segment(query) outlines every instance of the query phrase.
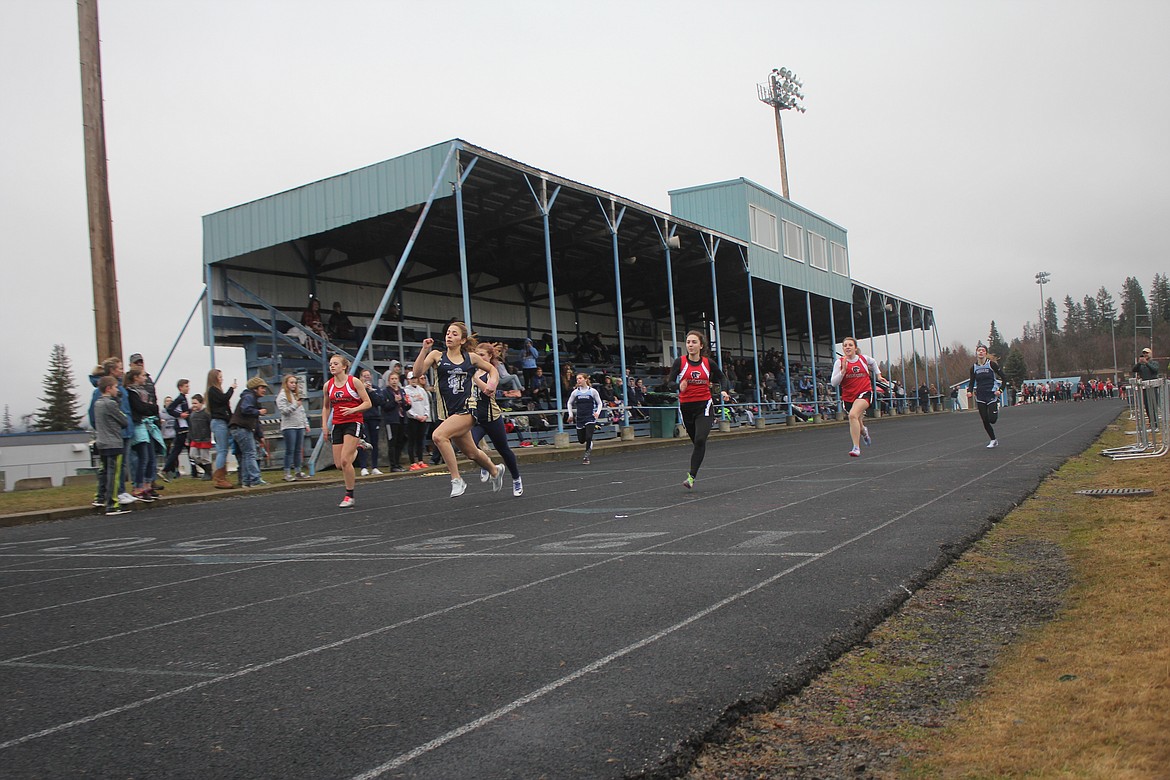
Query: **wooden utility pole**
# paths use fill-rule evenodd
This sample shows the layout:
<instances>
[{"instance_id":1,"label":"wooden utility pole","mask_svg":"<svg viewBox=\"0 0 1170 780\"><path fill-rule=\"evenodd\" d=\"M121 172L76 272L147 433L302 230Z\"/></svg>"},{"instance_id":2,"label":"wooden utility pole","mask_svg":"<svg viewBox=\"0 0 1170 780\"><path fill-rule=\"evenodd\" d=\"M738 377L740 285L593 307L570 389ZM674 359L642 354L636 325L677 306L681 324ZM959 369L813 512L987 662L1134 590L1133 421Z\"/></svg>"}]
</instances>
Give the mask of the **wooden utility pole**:
<instances>
[{"instance_id":1,"label":"wooden utility pole","mask_svg":"<svg viewBox=\"0 0 1170 780\"><path fill-rule=\"evenodd\" d=\"M112 220L109 197L100 58L97 0L77 0L79 31L85 162L97 357L99 361L111 356L122 356L122 344L113 243Z\"/></svg>"}]
</instances>

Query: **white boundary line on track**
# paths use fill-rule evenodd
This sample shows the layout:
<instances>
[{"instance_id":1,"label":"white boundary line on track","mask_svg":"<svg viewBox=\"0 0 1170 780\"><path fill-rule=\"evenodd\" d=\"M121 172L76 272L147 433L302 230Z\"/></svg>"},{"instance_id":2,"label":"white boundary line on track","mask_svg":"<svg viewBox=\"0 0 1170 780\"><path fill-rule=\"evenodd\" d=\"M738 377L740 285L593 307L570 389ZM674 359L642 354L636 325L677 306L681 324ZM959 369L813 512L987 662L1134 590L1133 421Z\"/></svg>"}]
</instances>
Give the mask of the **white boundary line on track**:
<instances>
[{"instance_id":1,"label":"white boundary line on track","mask_svg":"<svg viewBox=\"0 0 1170 780\"><path fill-rule=\"evenodd\" d=\"M777 581L788 574L823 559L833 553L982 480L1084 426L1084 422L1009 460L1005 461L973 478L851 538L719 601L661 631L642 639L529 693L507 705L446 733L354 778L368 780L418 757L501 717L581 677L679 630L716 611ZM210 679L132 702L0 743L0 751L204 688L315 655L416 623L500 598L626 558L628 554L620 554L608 559L588 564L500 591L409 618L336 641L248 667ZM817 498L823 495L802 499L717 526L724 527ZM683 539L709 532L712 528L685 535ZM680 541L676 539L646 548L651 549ZM833 493L850 487L844 486L827 492Z\"/></svg>"}]
</instances>

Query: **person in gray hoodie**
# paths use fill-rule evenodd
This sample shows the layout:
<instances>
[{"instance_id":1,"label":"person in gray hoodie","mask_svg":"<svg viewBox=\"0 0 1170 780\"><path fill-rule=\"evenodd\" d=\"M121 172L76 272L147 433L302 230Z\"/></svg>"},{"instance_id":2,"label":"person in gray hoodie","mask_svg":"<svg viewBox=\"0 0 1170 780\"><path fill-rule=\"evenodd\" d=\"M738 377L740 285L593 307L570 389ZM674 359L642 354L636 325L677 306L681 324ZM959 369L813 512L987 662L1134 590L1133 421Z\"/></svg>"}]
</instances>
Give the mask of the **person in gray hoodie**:
<instances>
[{"instance_id":1,"label":"person in gray hoodie","mask_svg":"<svg viewBox=\"0 0 1170 780\"><path fill-rule=\"evenodd\" d=\"M120 391L119 383L115 377L109 375L98 378L96 388L101 394L93 403L92 411L96 438L96 445L101 461L98 477L98 497L107 515L120 515L129 511L122 508L119 498L118 478L124 452L123 431L128 421L121 408L119 399Z\"/></svg>"}]
</instances>

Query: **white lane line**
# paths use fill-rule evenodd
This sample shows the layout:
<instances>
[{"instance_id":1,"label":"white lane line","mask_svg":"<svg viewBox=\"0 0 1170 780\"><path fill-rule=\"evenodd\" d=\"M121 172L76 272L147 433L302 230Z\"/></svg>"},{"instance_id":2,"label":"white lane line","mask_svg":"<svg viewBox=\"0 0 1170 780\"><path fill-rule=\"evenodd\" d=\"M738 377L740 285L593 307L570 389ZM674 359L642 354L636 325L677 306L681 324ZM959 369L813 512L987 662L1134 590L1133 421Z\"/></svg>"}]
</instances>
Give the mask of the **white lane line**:
<instances>
[{"instance_id":1,"label":"white lane line","mask_svg":"<svg viewBox=\"0 0 1170 780\"><path fill-rule=\"evenodd\" d=\"M0 619L4 619L71 606L99 601L178 585L185 584L265 567L275 565L275 563L264 563L231 571L215 573L183 580L168 582L89 598L55 604L23 611L0 615Z\"/></svg>"},{"instance_id":2,"label":"white lane line","mask_svg":"<svg viewBox=\"0 0 1170 780\"><path fill-rule=\"evenodd\" d=\"M372 780L450 742L497 720L588 674L597 671L616 660L643 648L704 618L718 610L760 590L796 571L820 560L948 497L986 478L1045 446L1041 445L999 465L874 527L798 563L749 587L727 597L656 633L616 651L521 697L506 705L447 732L378 766L354 776L351 780ZM1074 428L1049 441L1053 441L1071 433Z\"/></svg>"},{"instance_id":3,"label":"white lane line","mask_svg":"<svg viewBox=\"0 0 1170 780\"><path fill-rule=\"evenodd\" d=\"M213 678L222 675L217 672L200 672L180 670L166 670L92 666L65 664L53 664L18 662L0 662L0 667L11 667L109 673L117 673L138 675L183 676Z\"/></svg>"},{"instance_id":4,"label":"white lane line","mask_svg":"<svg viewBox=\"0 0 1170 780\"><path fill-rule=\"evenodd\" d=\"M263 663L250 666L235 672L97 713L1 743L0 750L6 749L213 685L314 655L409 625L499 598L623 559L626 555L617 555L611 559L600 561L401 621L328 644ZM819 560L987 477L1082 427L1088 422L1067 430L1046 442L947 491L817 555L809 558L739 593L726 598L665 630L618 651L585 667L569 676L531 693L500 710L471 722L477 728L564 685L593 670L675 631L716 610L762 588L795 571ZM374 777L394 767L388 765L407 755L412 759L467 733L466 725L394 759L358 777ZM666 542L651 547L663 546Z\"/></svg>"}]
</instances>

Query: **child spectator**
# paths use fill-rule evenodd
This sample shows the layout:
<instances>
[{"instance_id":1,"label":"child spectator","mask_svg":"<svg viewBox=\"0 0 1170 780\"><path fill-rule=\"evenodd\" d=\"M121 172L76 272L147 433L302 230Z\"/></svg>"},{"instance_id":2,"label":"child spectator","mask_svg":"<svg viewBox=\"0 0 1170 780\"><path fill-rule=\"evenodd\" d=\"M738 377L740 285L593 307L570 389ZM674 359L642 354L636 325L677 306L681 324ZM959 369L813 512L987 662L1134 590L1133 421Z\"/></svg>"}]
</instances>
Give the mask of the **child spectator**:
<instances>
[{"instance_id":1,"label":"child spectator","mask_svg":"<svg viewBox=\"0 0 1170 780\"><path fill-rule=\"evenodd\" d=\"M101 461L98 477L98 497L105 509L105 514L109 516L124 514L130 511L121 507L119 496L118 478L124 449L122 433L127 423L126 415L122 412L118 398L120 391L116 377L106 375L97 379L97 389L101 394L94 404L93 409L96 437L96 444Z\"/></svg>"},{"instance_id":2,"label":"child spectator","mask_svg":"<svg viewBox=\"0 0 1170 780\"><path fill-rule=\"evenodd\" d=\"M212 479L211 456L211 420L210 415L204 404L203 396L199 394L193 394L190 399L189 429L188 430L192 478L199 477L199 469L203 470L202 480L208 481Z\"/></svg>"}]
</instances>

